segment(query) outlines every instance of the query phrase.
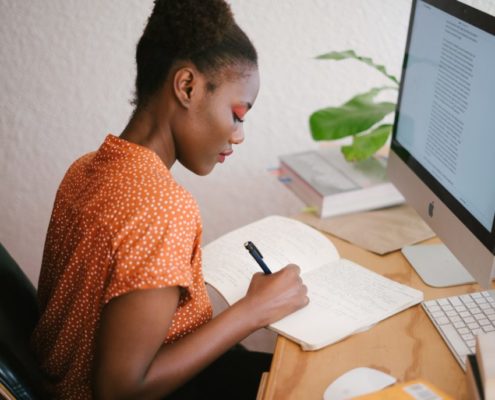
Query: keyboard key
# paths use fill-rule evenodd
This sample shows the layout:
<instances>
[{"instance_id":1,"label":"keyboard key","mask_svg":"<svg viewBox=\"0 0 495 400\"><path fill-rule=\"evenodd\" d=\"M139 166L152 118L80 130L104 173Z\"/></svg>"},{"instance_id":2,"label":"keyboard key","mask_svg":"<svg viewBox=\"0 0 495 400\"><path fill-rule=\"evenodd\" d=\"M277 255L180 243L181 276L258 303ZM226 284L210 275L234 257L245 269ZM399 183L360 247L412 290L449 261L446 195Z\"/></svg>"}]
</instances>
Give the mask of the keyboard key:
<instances>
[{"instance_id":1,"label":"keyboard key","mask_svg":"<svg viewBox=\"0 0 495 400\"><path fill-rule=\"evenodd\" d=\"M454 327L451 325L444 325L440 327L442 332L445 336L449 342L454 348L457 353L461 356L461 359L464 359L464 356L471 353L469 349L466 346L462 339L458 334Z\"/></svg>"},{"instance_id":2,"label":"keyboard key","mask_svg":"<svg viewBox=\"0 0 495 400\"><path fill-rule=\"evenodd\" d=\"M441 311L436 312L432 313L432 315L434 318L438 318L445 317L445 314Z\"/></svg>"},{"instance_id":3,"label":"keyboard key","mask_svg":"<svg viewBox=\"0 0 495 400\"><path fill-rule=\"evenodd\" d=\"M474 314L473 317L479 322L481 320L485 319L485 318L484 314L478 313L479 314Z\"/></svg>"},{"instance_id":4,"label":"keyboard key","mask_svg":"<svg viewBox=\"0 0 495 400\"><path fill-rule=\"evenodd\" d=\"M436 312L441 310L441 309L436 303L432 305L427 305L428 309L432 312Z\"/></svg>"},{"instance_id":5,"label":"keyboard key","mask_svg":"<svg viewBox=\"0 0 495 400\"><path fill-rule=\"evenodd\" d=\"M462 301L457 297L453 297L449 298L451 304L455 306L459 306L462 305Z\"/></svg>"}]
</instances>

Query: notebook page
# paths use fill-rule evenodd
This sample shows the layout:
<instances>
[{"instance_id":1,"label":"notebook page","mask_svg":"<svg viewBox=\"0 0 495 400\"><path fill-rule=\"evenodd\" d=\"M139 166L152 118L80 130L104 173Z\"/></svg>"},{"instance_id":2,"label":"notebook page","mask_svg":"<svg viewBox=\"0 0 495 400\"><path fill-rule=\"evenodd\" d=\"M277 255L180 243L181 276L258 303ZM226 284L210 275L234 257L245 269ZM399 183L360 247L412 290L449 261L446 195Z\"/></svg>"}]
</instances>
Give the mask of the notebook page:
<instances>
[{"instance_id":1,"label":"notebook page","mask_svg":"<svg viewBox=\"0 0 495 400\"><path fill-rule=\"evenodd\" d=\"M423 298L422 292L388 279L348 260L341 259L304 275L303 279L308 288L308 294L310 301L308 306L271 325L274 330L289 337L302 344L304 349L315 349L340 340L362 329L378 322L402 310L420 302Z\"/></svg>"},{"instance_id":2,"label":"notebook page","mask_svg":"<svg viewBox=\"0 0 495 400\"><path fill-rule=\"evenodd\" d=\"M270 216L228 233L207 245L203 250L203 272L206 280L231 304L244 296L246 292L253 274L262 270L244 247L245 241L252 241L262 253L265 262L274 273L290 263L298 264L302 272L310 271L339 257L336 248L323 234L301 222L288 218L277 216Z\"/></svg>"}]
</instances>

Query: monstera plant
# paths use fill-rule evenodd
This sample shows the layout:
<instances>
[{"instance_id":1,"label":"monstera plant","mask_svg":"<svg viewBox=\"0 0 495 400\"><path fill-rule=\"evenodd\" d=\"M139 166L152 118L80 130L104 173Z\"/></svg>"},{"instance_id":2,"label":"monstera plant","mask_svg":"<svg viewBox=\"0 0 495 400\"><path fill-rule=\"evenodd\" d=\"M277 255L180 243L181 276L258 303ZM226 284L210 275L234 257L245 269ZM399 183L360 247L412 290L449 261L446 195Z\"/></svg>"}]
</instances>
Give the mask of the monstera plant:
<instances>
[{"instance_id":1,"label":"monstera plant","mask_svg":"<svg viewBox=\"0 0 495 400\"><path fill-rule=\"evenodd\" d=\"M381 122L385 117L395 111L395 103L384 101L376 101L377 95L385 90L398 90L399 83L397 78L387 72L384 66L375 64L371 58L359 56L352 50L338 52L332 52L318 56L317 59L338 61L349 59L355 59L377 70L388 78L392 83L391 85L373 88L366 92L357 95L338 107L328 107L314 112L309 119L311 133L314 140L319 141L337 140L349 136L353 136L351 145L342 145L341 150L348 161L359 161L369 158L385 144L392 131L392 124Z\"/></svg>"}]
</instances>

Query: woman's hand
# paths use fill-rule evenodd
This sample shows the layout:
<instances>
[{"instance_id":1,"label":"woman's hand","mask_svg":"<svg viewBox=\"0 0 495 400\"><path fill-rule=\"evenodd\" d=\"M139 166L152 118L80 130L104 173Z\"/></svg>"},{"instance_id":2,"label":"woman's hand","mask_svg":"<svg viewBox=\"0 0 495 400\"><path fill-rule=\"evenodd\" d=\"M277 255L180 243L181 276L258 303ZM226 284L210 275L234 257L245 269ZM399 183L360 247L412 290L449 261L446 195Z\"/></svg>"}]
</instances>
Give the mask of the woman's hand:
<instances>
[{"instance_id":1,"label":"woman's hand","mask_svg":"<svg viewBox=\"0 0 495 400\"><path fill-rule=\"evenodd\" d=\"M254 274L246 295L242 301L246 301L249 305L250 313L256 319L254 324L259 328L266 326L307 305L309 301L307 294L307 287L304 285L300 276L300 268L296 265L290 264L276 273L266 275L261 272Z\"/></svg>"}]
</instances>

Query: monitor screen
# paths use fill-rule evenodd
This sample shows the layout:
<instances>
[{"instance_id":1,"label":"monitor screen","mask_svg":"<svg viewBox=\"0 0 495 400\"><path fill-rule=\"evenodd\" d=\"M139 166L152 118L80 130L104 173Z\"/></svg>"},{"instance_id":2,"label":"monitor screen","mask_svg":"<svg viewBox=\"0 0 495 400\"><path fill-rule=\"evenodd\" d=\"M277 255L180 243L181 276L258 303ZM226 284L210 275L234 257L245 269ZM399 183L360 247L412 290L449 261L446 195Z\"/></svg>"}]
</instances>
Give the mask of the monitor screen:
<instances>
[{"instance_id":1,"label":"monitor screen","mask_svg":"<svg viewBox=\"0 0 495 400\"><path fill-rule=\"evenodd\" d=\"M388 171L390 178L403 193L406 199L431 226L473 277L487 287L494 267L495 237L495 18L461 3L451 0L418 0L413 3L392 142ZM473 256L481 251L483 255L476 258L477 267L472 265ZM440 271L445 276L449 271Z\"/></svg>"}]
</instances>

